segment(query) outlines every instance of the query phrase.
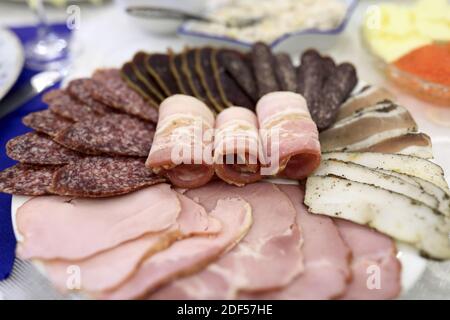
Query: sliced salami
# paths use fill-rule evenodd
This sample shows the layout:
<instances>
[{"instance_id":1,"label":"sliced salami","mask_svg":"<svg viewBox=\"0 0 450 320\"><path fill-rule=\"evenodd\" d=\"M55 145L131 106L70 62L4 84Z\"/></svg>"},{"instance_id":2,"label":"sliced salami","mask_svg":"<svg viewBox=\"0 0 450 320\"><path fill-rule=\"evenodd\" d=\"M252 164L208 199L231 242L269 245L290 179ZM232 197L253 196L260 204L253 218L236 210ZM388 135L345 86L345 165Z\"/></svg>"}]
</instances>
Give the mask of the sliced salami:
<instances>
[{"instance_id":1,"label":"sliced salami","mask_svg":"<svg viewBox=\"0 0 450 320\"><path fill-rule=\"evenodd\" d=\"M276 77L274 67L274 57L269 46L261 42L256 42L252 47L251 55L252 59L252 65L256 80L258 91L259 98L268 93L276 91L279 91L279 86Z\"/></svg>"},{"instance_id":2,"label":"sliced salami","mask_svg":"<svg viewBox=\"0 0 450 320\"><path fill-rule=\"evenodd\" d=\"M8 142L6 147L8 156L13 159L22 163L41 165L59 165L68 163L79 160L82 156L77 152L69 149L55 142L45 135L33 132L31 132L12 139Z\"/></svg>"},{"instance_id":3,"label":"sliced salami","mask_svg":"<svg viewBox=\"0 0 450 320\"><path fill-rule=\"evenodd\" d=\"M255 104L253 100L245 92L231 76L227 71L225 67L226 62L227 58L227 52L230 50L224 49L218 49L213 52L212 57L212 64L214 72L214 76L222 99L227 106L239 106L247 108L254 110Z\"/></svg>"},{"instance_id":4,"label":"sliced salami","mask_svg":"<svg viewBox=\"0 0 450 320\"><path fill-rule=\"evenodd\" d=\"M155 123L157 122L158 115L157 106L149 104L145 99L127 85L126 81L122 78L120 70L116 69L102 69L96 71L93 76L94 80L97 80L101 85L92 92L93 97L97 100L105 104L121 111Z\"/></svg>"},{"instance_id":5,"label":"sliced salami","mask_svg":"<svg viewBox=\"0 0 450 320\"><path fill-rule=\"evenodd\" d=\"M42 99L48 105L50 110L56 114L65 118L76 122L79 121L84 121L99 117L100 115L92 110L89 106L74 99L65 91L60 89L56 89L45 94Z\"/></svg>"},{"instance_id":6,"label":"sliced salami","mask_svg":"<svg viewBox=\"0 0 450 320\"><path fill-rule=\"evenodd\" d=\"M275 72L281 90L288 91L297 92L297 80L296 71L291 59L288 54L284 53L280 53L275 56L275 66L276 64Z\"/></svg>"},{"instance_id":7,"label":"sliced salami","mask_svg":"<svg viewBox=\"0 0 450 320\"><path fill-rule=\"evenodd\" d=\"M311 113L321 93L321 90L326 77L326 71L323 62L322 58L316 50L311 49L304 52L301 58L301 64L298 69L298 91L303 95L307 102L309 108Z\"/></svg>"},{"instance_id":8,"label":"sliced salami","mask_svg":"<svg viewBox=\"0 0 450 320\"><path fill-rule=\"evenodd\" d=\"M124 194L155 184L166 181L164 179L156 176L144 165L145 159L113 157L89 157L80 161L66 165L55 172L51 189L54 194L83 197L106 197Z\"/></svg>"},{"instance_id":9,"label":"sliced salami","mask_svg":"<svg viewBox=\"0 0 450 320\"><path fill-rule=\"evenodd\" d=\"M343 63L336 67L335 71L330 75L324 84L322 93L318 101L318 105L311 110L311 115L320 130L323 130L329 127L336 119L340 106L348 97L356 85L358 80L357 77L356 70L353 65L347 63Z\"/></svg>"},{"instance_id":10,"label":"sliced salami","mask_svg":"<svg viewBox=\"0 0 450 320\"><path fill-rule=\"evenodd\" d=\"M0 192L11 194L31 196L35 196L51 194L49 190L52 183L53 174L59 168L54 166L37 166L22 164L18 164L0 172Z\"/></svg>"},{"instance_id":11,"label":"sliced salami","mask_svg":"<svg viewBox=\"0 0 450 320\"><path fill-rule=\"evenodd\" d=\"M214 107L217 112L219 112L225 108L222 102L221 95L214 77L214 72L212 64L212 56L215 49L208 47L207 47L196 50L196 70L206 91L208 99Z\"/></svg>"},{"instance_id":12,"label":"sliced salami","mask_svg":"<svg viewBox=\"0 0 450 320\"><path fill-rule=\"evenodd\" d=\"M114 155L142 157L146 157L150 150L153 139L154 132L154 128L153 124L138 119L124 114L111 114L98 119L81 123L76 123L67 129L62 131L55 137L55 141L74 150L84 153L94 155L99 155L103 154Z\"/></svg>"},{"instance_id":13,"label":"sliced salami","mask_svg":"<svg viewBox=\"0 0 450 320\"><path fill-rule=\"evenodd\" d=\"M65 129L70 126L73 122L54 113L47 109L45 110L31 113L26 116L22 119L23 124L30 128L53 137L59 132Z\"/></svg>"},{"instance_id":14,"label":"sliced salami","mask_svg":"<svg viewBox=\"0 0 450 320\"><path fill-rule=\"evenodd\" d=\"M100 115L104 115L112 112L112 109L106 105L102 103L97 101L93 98L91 93L94 88L98 85L95 80L88 78L81 78L70 81L66 89L70 96L85 104L91 108L94 112Z\"/></svg>"},{"instance_id":15,"label":"sliced salami","mask_svg":"<svg viewBox=\"0 0 450 320\"><path fill-rule=\"evenodd\" d=\"M246 93L250 97L255 101L259 100L258 99L258 92L256 84L251 65L239 52L231 50L226 50L223 54L224 58L223 59L224 66L227 71L231 76Z\"/></svg>"},{"instance_id":16,"label":"sliced salami","mask_svg":"<svg viewBox=\"0 0 450 320\"><path fill-rule=\"evenodd\" d=\"M146 65L147 69L166 94L168 96L181 92L177 84L176 80L170 70L170 57L166 54L149 54L146 60Z\"/></svg>"}]
</instances>

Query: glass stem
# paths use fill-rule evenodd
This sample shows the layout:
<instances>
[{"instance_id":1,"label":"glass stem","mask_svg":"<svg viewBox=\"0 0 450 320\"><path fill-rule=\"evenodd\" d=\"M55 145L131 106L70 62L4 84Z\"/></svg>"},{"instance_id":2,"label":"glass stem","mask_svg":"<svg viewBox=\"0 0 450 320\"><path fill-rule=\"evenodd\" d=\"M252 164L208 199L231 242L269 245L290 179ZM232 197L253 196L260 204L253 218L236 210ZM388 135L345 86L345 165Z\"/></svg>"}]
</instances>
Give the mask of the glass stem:
<instances>
[{"instance_id":1,"label":"glass stem","mask_svg":"<svg viewBox=\"0 0 450 320\"><path fill-rule=\"evenodd\" d=\"M37 34L39 40L43 40L45 39L50 35L51 31L48 21L47 15L46 14L43 0L34 0L33 3L34 1L32 8L35 14L38 19L38 23Z\"/></svg>"}]
</instances>

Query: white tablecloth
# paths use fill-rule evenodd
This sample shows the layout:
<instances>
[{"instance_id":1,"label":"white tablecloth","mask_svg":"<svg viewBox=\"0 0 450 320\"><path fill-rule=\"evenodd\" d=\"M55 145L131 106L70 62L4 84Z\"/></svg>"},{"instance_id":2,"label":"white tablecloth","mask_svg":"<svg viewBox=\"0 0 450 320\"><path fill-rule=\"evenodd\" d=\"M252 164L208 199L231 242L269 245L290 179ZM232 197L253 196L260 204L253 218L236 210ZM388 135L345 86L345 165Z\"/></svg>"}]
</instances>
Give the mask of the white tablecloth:
<instances>
[{"instance_id":1,"label":"white tablecloth","mask_svg":"<svg viewBox=\"0 0 450 320\"><path fill-rule=\"evenodd\" d=\"M83 76L89 76L93 70L100 67L117 66L129 59L137 50L158 51L162 52L170 47L176 51L188 44L175 36L164 36L151 34L132 23L117 6L110 4L102 7L81 6L81 24L79 30L75 31L73 43L74 62L68 78ZM429 120L427 114L432 113L441 114L450 120L450 111L432 106L410 97L388 84L374 65L372 57L365 51L360 38L359 28L364 10L377 1L361 1L346 30L340 37L338 43L327 52L338 61L350 61L356 65L359 77L369 83L387 86L397 94L400 102L410 110L416 119L422 131L431 135L434 145L436 160L450 175L450 127L439 125ZM0 298L9 299L22 298L45 299L63 298L50 287L46 279L39 274L29 263L17 261L13 274L9 279L0 283ZM450 299L450 262L444 263L429 262L426 271L412 290L405 294L401 298L416 299L420 298L433 299ZM25 6L0 3L0 24L13 25L32 23L35 19ZM51 10L50 15L51 20L65 20L65 14L63 10Z\"/></svg>"}]
</instances>

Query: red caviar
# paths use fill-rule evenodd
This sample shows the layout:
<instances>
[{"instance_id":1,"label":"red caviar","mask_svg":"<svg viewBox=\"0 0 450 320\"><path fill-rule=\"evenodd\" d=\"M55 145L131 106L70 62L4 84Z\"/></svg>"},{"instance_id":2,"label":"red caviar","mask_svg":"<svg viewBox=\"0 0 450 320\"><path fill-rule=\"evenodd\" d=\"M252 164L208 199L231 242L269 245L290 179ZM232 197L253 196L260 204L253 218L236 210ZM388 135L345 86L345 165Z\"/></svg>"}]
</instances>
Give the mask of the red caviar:
<instances>
[{"instance_id":1,"label":"red caviar","mask_svg":"<svg viewBox=\"0 0 450 320\"><path fill-rule=\"evenodd\" d=\"M443 85L450 86L450 43L442 45L440 44L432 44L421 47L410 52L394 62L394 65L401 70L415 75L425 80Z\"/></svg>"}]
</instances>

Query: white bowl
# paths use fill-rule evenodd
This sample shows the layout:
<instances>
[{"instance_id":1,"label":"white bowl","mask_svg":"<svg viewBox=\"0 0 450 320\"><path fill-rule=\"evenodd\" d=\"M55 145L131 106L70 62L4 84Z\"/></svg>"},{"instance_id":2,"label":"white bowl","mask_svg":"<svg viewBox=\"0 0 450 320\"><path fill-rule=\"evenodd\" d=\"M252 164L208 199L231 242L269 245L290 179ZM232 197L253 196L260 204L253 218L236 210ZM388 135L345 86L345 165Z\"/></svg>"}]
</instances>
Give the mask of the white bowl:
<instances>
[{"instance_id":1,"label":"white bowl","mask_svg":"<svg viewBox=\"0 0 450 320\"><path fill-rule=\"evenodd\" d=\"M311 29L304 29L281 35L268 45L276 52L278 51L289 52L298 52L313 47L322 50L328 49L334 45L339 35L345 28L352 14L358 3L358 0L341 0L347 4L347 10L341 23L335 28L327 30ZM179 36L185 39L193 46L211 45L232 47L232 48L247 50L253 43L239 40L225 36L220 36L209 33L189 30L189 22L184 22L179 28L177 32Z\"/></svg>"}]
</instances>

